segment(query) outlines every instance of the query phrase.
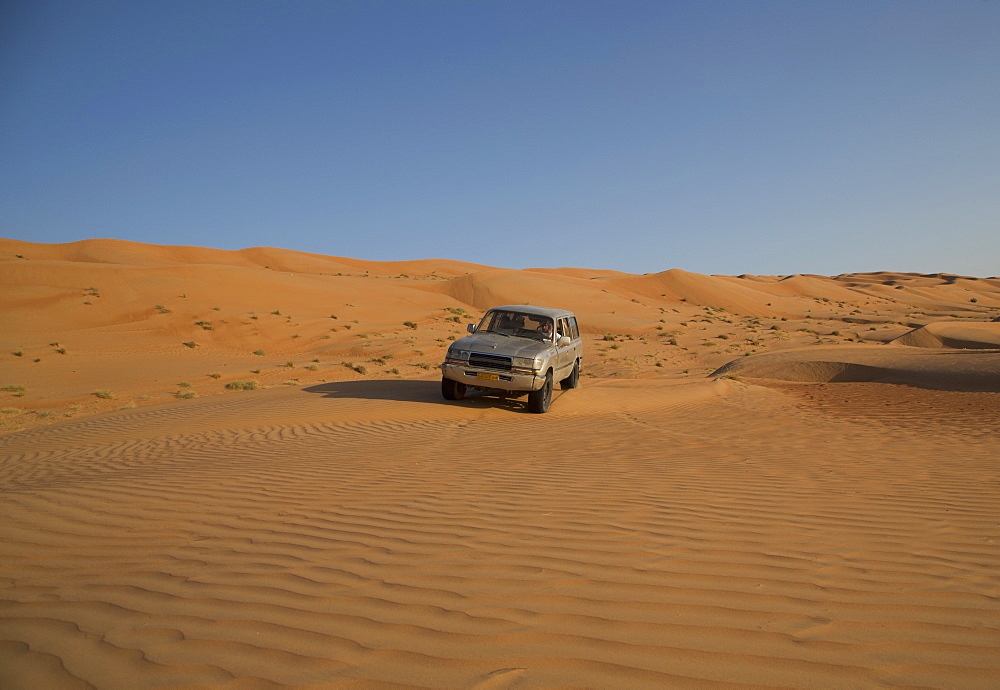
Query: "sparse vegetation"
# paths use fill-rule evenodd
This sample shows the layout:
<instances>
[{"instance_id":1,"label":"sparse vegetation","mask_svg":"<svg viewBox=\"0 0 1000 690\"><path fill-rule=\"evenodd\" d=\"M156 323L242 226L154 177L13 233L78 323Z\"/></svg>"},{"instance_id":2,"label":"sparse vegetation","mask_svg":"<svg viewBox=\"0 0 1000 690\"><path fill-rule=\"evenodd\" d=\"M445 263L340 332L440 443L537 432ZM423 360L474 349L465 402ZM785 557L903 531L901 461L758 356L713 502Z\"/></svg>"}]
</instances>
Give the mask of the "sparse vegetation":
<instances>
[{"instance_id":1,"label":"sparse vegetation","mask_svg":"<svg viewBox=\"0 0 1000 690\"><path fill-rule=\"evenodd\" d=\"M259 350L255 350L252 354L259 356L263 356L267 354L266 353L265 351L261 349L257 349Z\"/></svg>"},{"instance_id":2,"label":"sparse vegetation","mask_svg":"<svg viewBox=\"0 0 1000 690\"><path fill-rule=\"evenodd\" d=\"M191 399L197 397L196 392L191 390L186 390L184 391L179 391L175 393L175 397L179 399Z\"/></svg>"},{"instance_id":3,"label":"sparse vegetation","mask_svg":"<svg viewBox=\"0 0 1000 690\"><path fill-rule=\"evenodd\" d=\"M404 321L403 324L405 326L412 329L417 329L417 325L415 322L411 321Z\"/></svg>"},{"instance_id":4,"label":"sparse vegetation","mask_svg":"<svg viewBox=\"0 0 1000 690\"><path fill-rule=\"evenodd\" d=\"M227 390L255 390L260 386L256 380L235 380L224 385Z\"/></svg>"},{"instance_id":5,"label":"sparse vegetation","mask_svg":"<svg viewBox=\"0 0 1000 690\"><path fill-rule=\"evenodd\" d=\"M22 357L24 353L23 352L22 350L16 350L11 353L16 357Z\"/></svg>"},{"instance_id":6,"label":"sparse vegetation","mask_svg":"<svg viewBox=\"0 0 1000 690\"><path fill-rule=\"evenodd\" d=\"M105 390L98 390L91 393L91 394L101 399L112 399L113 395L111 391Z\"/></svg>"},{"instance_id":7,"label":"sparse vegetation","mask_svg":"<svg viewBox=\"0 0 1000 690\"><path fill-rule=\"evenodd\" d=\"M163 305L156 305L155 309L156 308L160 314L168 314L173 312L169 309Z\"/></svg>"},{"instance_id":8,"label":"sparse vegetation","mask_svg":"<svg viewBox=\"0 0 1000 690\"><path fill-rule=\"evenodd\" d=\"M193 348L198 347L197 343L193 341L192 341L181 343L185 346L189 348Z\"/></svg>"},{"instance_id":9,"label":"sparse vegetation","mask_svg":"<svg viewBox=\"0 0 1000 690\"><path fill-rule=\"evenodd\" d=\"M0 387L0 391L10 392L16 397L23 397L26 392L26 387L19 385L5 385L7 386Z\"/></svg>"},{"instance_id":10,"label":"sparse vegetation","mask_svg":"<svg viewBox=\"0 0 1000 690\"><path fill-rule=\"evenodd\" d=\"M222 376L222 374L218 372L213 372L206 375L214 379L220 379Z\"/></svg>"}]
</instances>

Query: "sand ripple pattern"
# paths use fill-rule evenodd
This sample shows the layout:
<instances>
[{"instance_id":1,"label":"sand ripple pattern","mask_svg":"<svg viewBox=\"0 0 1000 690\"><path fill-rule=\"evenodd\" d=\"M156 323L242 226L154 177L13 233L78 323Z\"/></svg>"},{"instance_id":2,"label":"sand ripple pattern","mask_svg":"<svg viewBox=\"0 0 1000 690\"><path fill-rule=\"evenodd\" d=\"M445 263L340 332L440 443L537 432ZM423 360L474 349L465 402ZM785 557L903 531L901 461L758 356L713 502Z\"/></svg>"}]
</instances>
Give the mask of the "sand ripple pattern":
<instances>
[{"instance_id":1,"label":"sand ripple pattern","mask_svg":"<svg viewBox=\"0 0 1000 690\"><path fill-rule=\"evenodd\" d=\"M659 687L672 686L871 687L900 685L991 687L1000 673L1000 493L996 430L912 423L839 414L829 395L820 401L730 381L679 385L607 380L564 394L543 417L481 399L442 405L428 395L341 397L284 389L111 414L0 438L0 686L138 688L164 685L266 687Z\"/></svg>"}]
</instances>

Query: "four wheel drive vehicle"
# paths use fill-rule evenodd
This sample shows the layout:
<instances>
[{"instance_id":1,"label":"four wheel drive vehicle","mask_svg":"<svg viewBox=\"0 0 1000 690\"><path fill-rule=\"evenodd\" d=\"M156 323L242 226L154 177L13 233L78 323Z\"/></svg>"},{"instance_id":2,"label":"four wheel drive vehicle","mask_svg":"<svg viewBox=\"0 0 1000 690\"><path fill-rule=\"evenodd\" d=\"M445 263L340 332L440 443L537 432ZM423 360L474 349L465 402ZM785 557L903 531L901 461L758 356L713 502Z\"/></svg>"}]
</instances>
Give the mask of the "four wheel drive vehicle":
<instances>
[{"instance_id":1,"label":"four wheel drive vehicle","mask_svg":"<svg viewBox=\"0 0 1000 690\"><path fill-rule=\"evenodd\" d=\"M528 407L531 412L544 413L549 407L554 382L559 382L563 389L577 388L579 380L583 349L576 317L571 311L524 305L494 307L487 312L477 327L469 324L470 335L456 341L449 347L442 369L442 395L449 400L461 400L469 388L494 392L528 393Z\"/></svg>"}]
</instances>

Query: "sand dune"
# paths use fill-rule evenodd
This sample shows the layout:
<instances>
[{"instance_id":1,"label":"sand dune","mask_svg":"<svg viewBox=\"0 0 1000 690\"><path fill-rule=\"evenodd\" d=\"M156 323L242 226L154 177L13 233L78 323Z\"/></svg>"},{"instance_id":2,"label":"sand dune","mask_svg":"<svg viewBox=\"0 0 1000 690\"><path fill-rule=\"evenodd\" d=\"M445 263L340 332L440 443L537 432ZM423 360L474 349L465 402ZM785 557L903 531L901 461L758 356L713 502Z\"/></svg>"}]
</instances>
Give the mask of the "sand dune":
<instances>
[{"instance_id":1,"label":"sand dune","mask_svg":"<svg viewBox=\"0 0 1000 690\"><path fill-rule=\"evenodd\" d=\"M1000 672L1000 483L996 480L1000 443L1000 281L942 274L873 273L836 276L703 276L678 270L641 276L574 268L519 271L446 261L372 262L268 249L226 251L93 240L63 246L0 241L0 353L0 687L480 687L993 687ZM586 333L585 377L579 390L560 392L546 415L527 414L522 400L478 395L454 404L441 400L435 367L450 339L495 302L565 305L578 311ZM255 381L258 390L227 390L237 381Z\"/></svg>"}]
</instances>

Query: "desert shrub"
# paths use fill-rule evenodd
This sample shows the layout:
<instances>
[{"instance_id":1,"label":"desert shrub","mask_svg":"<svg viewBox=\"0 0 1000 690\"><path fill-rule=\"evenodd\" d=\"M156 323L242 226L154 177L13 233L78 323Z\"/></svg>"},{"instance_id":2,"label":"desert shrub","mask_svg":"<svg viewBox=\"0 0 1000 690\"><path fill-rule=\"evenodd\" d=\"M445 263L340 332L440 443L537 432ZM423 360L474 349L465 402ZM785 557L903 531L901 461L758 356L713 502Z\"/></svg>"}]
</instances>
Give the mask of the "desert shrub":
<instances>
[{"instance_id":1,"label":"desert shrub","mask_svg":"<svg viewBox=\"0 0 1000 690\"><path fill-rule=\"evenodd\" d=\"M287 362L280 366L282 366L288 368L293 368L295 364L291 361L285 361Z\"/></svg>"},{"instance_id":2,"label":"desert shrub","mask_svg":"<svg viewBox=\"0 0 1000 690\"><path fill-rule=\"evenodd\" d=\"M191 391L179 391L175 393L175 397L179 399L191 399L197 397L196 391Z\"/></svg>"},{"instance_id":3,"label":"desert shrub","mask_svg":"<svg viewBox=\"0 0 1000 690\"><path fill-rule=\"evenodd\" d=\"M59 347L55 349L55 353L56 352L60 354L66 354L66 348L62 347Z\"/></svg>"},{"instance_id":4,"label":"desert shrub","mask_svg":"<svg viewBox=\"0 0 1000 690\"><path fill-rule=\"evenodd\" d=\"M113 394L107 390L99 390L91 392L91 394L99 398L104 399L109 399L113 398Z\"/></svg>"},{"instance_id":5,"label":"desert shrub","mask_svg":"<svg viewBox=\"0 0 1000 690\"><path fill-rule=\"evenodd\" d=\"M259 356L263 356L267 353L264 350L260 349L256 350L251 354L253 354Z\"/></svg>"},{"instance_id":6,"label":"desert shrub","mask_svg":"<svg viewBox=\"0 0 1000 690\"><path fill-rule=\"evenodd\" d=\"M18 396L23 396L26 390L25 386L17 385L5 385L7 386L0 387L0 391L4 391L13 393Z\"/></svg>"},{"instance_id":7,"label":"desert shrub","mask_svg":"<svg viewBox=\"0 0 1000 690\"><path fill-rule=\"evenodd\" d=\"M603 341L613 341L615 340L615 336L609 333L605 333L602 338Z\"/></svg>"},{"instance_id":8,"label":"desert shrub","mask_svg":"<svg viewBox=\"0 0 1000 690\"><path fill-rule=\"evenodd\" d=\"M155 309L156 308L160 314L167 314L171 313L171 310L167 308L163 305L156 305Z\"/></svg>"},{"instance_id":9,"label":"desert shrub","mask_svg":"<svg viewBox=\"0 0 1000 690\"><path fill-rule=\"evenodd\" d=\"M397 368L392 368L389 373L396 375L399 375L400 373L399 369Z\"/></svg>"},{"instance_id":10,"label":"desert shrub","mask_svg":"<svg viewBox=\"0 0 1000 690\"><path fill-rule=\"evenodd\" d=\"M177 386L183 388L187 388L191 387L192 384L189 382L181 382L177 384Z\"/></svg>"},{"instance_id":11,"label":"desert shrub","mask_svg":"<svg viewBox=\"0 0 1000 690\"><path fill-rule=\"evenodd\" d=\"M238 380L229 382L224 387L229 390L256 390L260 384L255 380Z\"/></svg>"},{"instance_id":12,"label":"desert shrub","mask_svg":"<svg viewBox=\"0 0 1000 690\"><path fill-rule=\"evenodd\" d=\"M192 341L181 343L185 346L192 349L198 346L197 342Z\"/></svg>"},{"instance_id":13,"label":"desert shrub","mask_svg":"<svg viewBox=\"0 0 1000 690\"><path fill-rule=\"evenodd\" d=\"M317 371L318 369L319 368L315 365L309 365L304 368L311 371Z\"/></svg>"},{"instance_id":14,"label":"desert shrub","mask_svg":"<svg viewBox=\"0 0 1000 690\"><path fill-rule=\"evenodd\" d=\"M214 372L207 375L208 376L214 379L220 379L222 376L222 374L218 372Z\"/></svg>"},{"instance_id":15,"label":"desert shrub","mask_svg":"<svg viewBox=\"0 0 1000 690\"><path fill-rule=\"evenodd\" d=\"M212 323L207 321L199 321L194 324L200 326L204 330L209 331L213 330Z\"/></svg>"},{"instance_id":16,"label":"desert shrub","mask_svg":"<svg viewBox=\"0 0 1000 690\"><path fill-rule=\"evenodd\" d=\"M412 329L417 329L417 325L415 322L409 321L404 321L403 324L405 326Z\"/></svg>"}]
</instances>

